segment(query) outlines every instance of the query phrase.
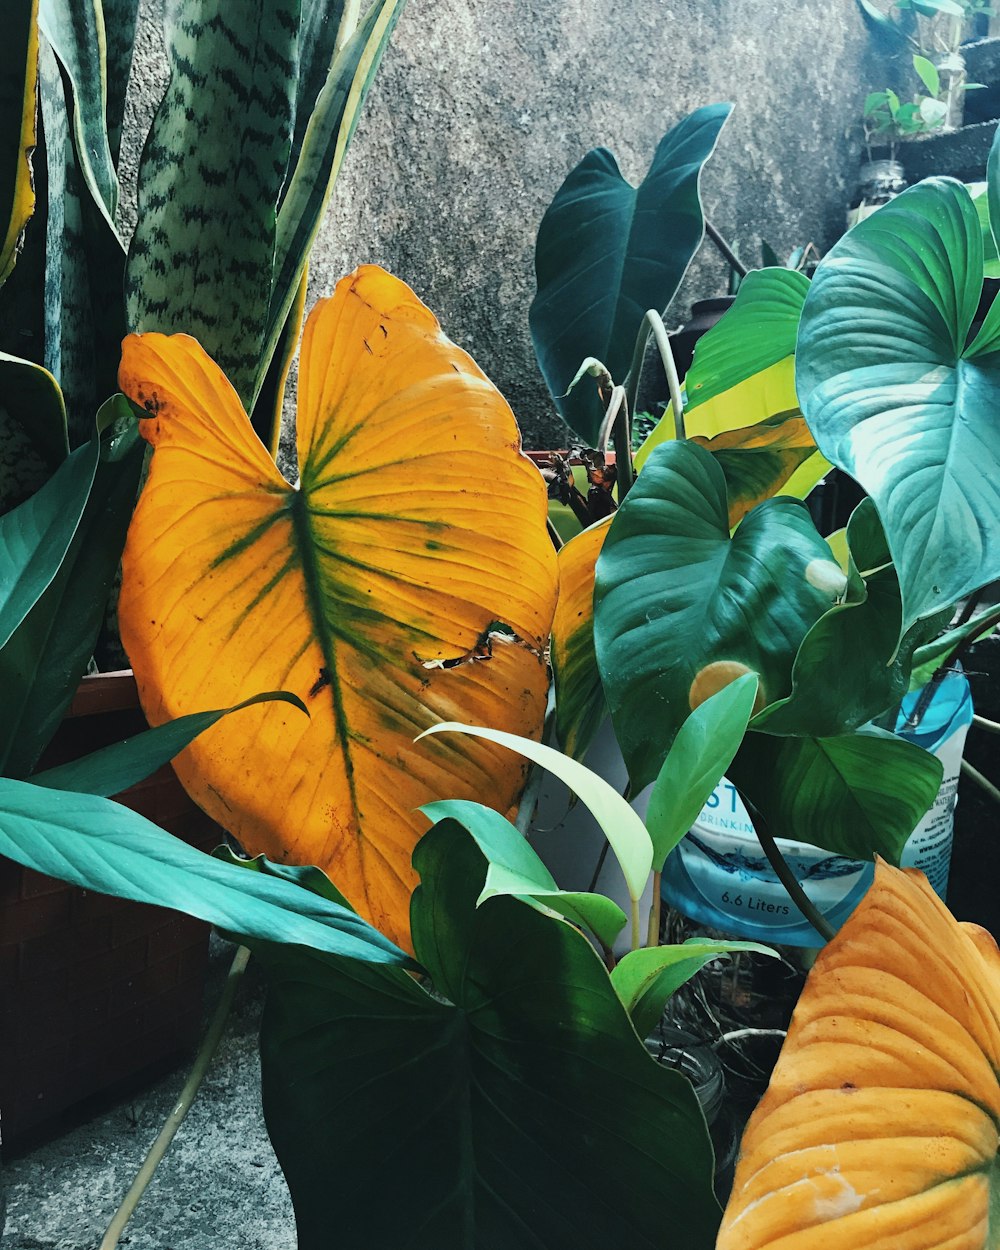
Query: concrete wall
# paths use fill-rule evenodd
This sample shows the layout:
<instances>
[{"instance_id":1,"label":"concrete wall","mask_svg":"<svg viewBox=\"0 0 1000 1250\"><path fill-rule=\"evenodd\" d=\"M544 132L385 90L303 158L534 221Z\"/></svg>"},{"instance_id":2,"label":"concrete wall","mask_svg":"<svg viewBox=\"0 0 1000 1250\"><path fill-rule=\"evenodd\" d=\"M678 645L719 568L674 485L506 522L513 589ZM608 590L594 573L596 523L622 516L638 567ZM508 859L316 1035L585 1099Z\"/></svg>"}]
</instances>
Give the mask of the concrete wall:
<instances>
[{"instance_id":1,"label":"concrete wall","mask_svg":"<svg viewBox=\"0 0 1000 1250\"><path fill-rule=\"evenodd\" d=\"M409 0L358 128L313 257L310 299L329 293L338 278L362 262L379 262L407 281L438 315L447 333L470 351L505 393L519 417L527 446L565 445L566 429L554 414L532 353L526 316L534 292L533 247L540 218L562 180L590 147L604 145L614 150L626 176L639 181L661 135L685 113L704 103L730 99L737 107L704 178L705 201L715 225L756 258L761 235L781 253L809 240L826 247L837 237L858 163L860 106L868 89L883 84L887 68L879 65L853 0L533 0ZM162 0L145 0L127 124L144 134L165 84L159 25ZM671 313L679 323L691 299L725 292L726 269L713 250L697 262ZM123 225L129 225L128 183L139 152L125 144Z\"/></svg>"}]
</instances>

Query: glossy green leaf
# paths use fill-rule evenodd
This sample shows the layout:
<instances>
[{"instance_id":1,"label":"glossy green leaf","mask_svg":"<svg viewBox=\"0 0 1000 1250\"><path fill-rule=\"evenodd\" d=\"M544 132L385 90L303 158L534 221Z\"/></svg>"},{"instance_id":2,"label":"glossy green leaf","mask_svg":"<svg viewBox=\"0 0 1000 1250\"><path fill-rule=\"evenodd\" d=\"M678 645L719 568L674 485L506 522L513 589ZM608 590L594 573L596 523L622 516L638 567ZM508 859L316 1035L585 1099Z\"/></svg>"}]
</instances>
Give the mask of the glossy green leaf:
<instances>
[{"instance_id":1,"label":"glossy green leaf","mask_svg":"<svg viewBox=\"0 0 1000 1250\"><path fill-rule=\"evenodd\" d=\"M404 7L405 0L375 0L351 37L335 57L315 102L314 110L302 139L297 162L291 171L277 217L272 285L261 355L252 394L257 396L266 374L267 362L272 358L290 314L304 274L307 259L355 129L368 92L397 21Z\"/></svg>"},{"instance_id":2,"label":"glossy green leaf","mask_svg":"<svg viewBox=\"0 0 1000 1250\"><path fill-rule=\"evenodd\" d=\"M709 452L688 442L660 446L651 456L612 523L597 564L595 587L595 644L602 682L634 790L654 779L677 732L694 707L737 676L752 671L760 678L759 700L767 703L790 692L792 664L799 642L816 619L833 603L845 581L802 504L786 498L771 499L750 511L731 538L724 473Z\"/></svg>"},{"instance_id":3,"label":"glossy green leaf","mask_svg":"<svg viewBox=\"0 0 1000 1250\"><path fill-rule=\"evenodd\" d=\"M0 687L5 693L0 705L0 773L23 778L30 772L59 725L92 656L104 618L109 591L119 563L138 488L143 461L142 444L128 405L120 396L103 407L97 425L108 430L64 463L44 491L57 516L61 504L75 515L79 498L83 497L82 513L66 547L55 546L49 552L54 558L61 549L56 572L0 649ZM66 467L76 459L86 465L91 455L98 455L96 470L84 471L63 496L61 486L67 484ZM59 544L67 542L67 531L59 526ZM40 571L34 566L31 579ZM0 522L1 531L9 517Z\"/></svg>"},{"instance_id":4,"label":"glossy green leaf","mask_svg":"<svg viewBox=\"0 0 1000 1250\"><path fill-rule=\"evenodd\" d=\"M931 96L937 96L940 90L940 77L937 67L927 57L920 55L915 55L912 61L914 70Z\"/></svg>"},{"instance_id":5,"label":"glossy green leaf","mask_svg":"<svg viewBox=\"0 0 1000 1250\"><path fill-rule=\"evenodd\" d=\"M476 907L487 862L464 830L448 821L424 836L414 858L423 883L414 894L412 926L418 957L430 973L437 998L399 972L258 945L256 951L270 982L261 1040L265 1119L295 1207L299 1250L329 1250L334 1211L337 1239L350 1246L407 1246L409 1250L478 1250L489 1247L661 1250L667 1228L671 1250L707 1250L713 1243L719 1215L711 1195L711 1149L692 1089L681 1075L655 1063L644 1051L595 951L576 930L504 897ZM387 1166L392 1168L391 1202L386 1200Z\"/></svg>"},{"instance_id":6,"label":"glossy green leaf","mask_svg":"<svg viewBox=\"0 0 1000 1250\"><path fill-rule=\"evenodd\" d=\"M126 273L127 314L130 330L184 331L194 336L221 367L246 404L261 370L277 232L277 207L286 172L293 120L299 7L297 0L244 0L237 11L223 0L193 0L168 18L166 35L172 76L147 138L139 170L137 227L130 244Z\"/></svg>"},{"instance_id":7,"label":"glossy green leaf","mask_svg":"<svg viewBox=\"0 0 1000 1250\"><path fill-rule=\"evenodd\" d=\"M871 860L877 854L897 865L906 840L937 796L943 772L940 759L925 750L886 731L872 729L829 738L779 737L749 732L728 773L730 780L773 836L807 843L849 858Z\"/></svg>"},{"instance_id":8,"label":"glossy green leaf","mask_svg":"<svg viewBox=\"0 0 1000 1250\"><path fill-rule=\"evenodd\" d=\"M992 233L987 188L985 181L973 184L968 184L979 219L982 237L984 260L984 278L1000 278L1000 253Z\"/></svg>"},{"instance_id":9,"label":"glossy green leaf","mask_svg":"<svg viewBox=\"0 0 1000 1250\"><path fill-rule=\"evenodd\" d=\"M864 499L851 516L846 534L850 557L849 587L842 601L825 613L812 627L801 643L792 672L792 694L766 708L753 719L753 727L769 733L829 737L855 730L899 702L907 690L912 655L915 647L927 640L927 623L916 624L900 641L902 607L898 579L890 560L884 533L872 500Z\"/></svg>"},{"instance_id":10,"label":"glossy green leaf","mask_svg":"<svg viewBox=\"0 0 1000 1250\"><path fill-rule=\"evenodd\" d=\"M646 815L646 826L653 843L653 871L662 872L666 858L691 827L726 771L738 749L747 727L758 691L757 674L749 673L731 682L698 706L686 719L677 734L653 786Z\"/></svg>"},{"instance_id":11,"label":"glossy green leaf","mask_svg":"<svg viewBox=\"0 0 1000 1250\"><path fill-rule=\"evenodd\" d=\"M428 729L420 737L443 732L460 732L504 746L524 756L561 780L590 811L606 836L621 866L630 895L634 901L640 898L649 878L652 860L652 844L642 820L625 799L601 777L577 761L550 747L515 734L452 722L443 722Z\"/></svg>"},{"instance_id":12,"label":"glossy green leaf","mask_svg":"<svg viewBox=\"0 0 1000 1250\"><path fill-rule=\"evenodd\" d=\"M568 176L546 212L539 229L535 258L537 290L528 317L540 369L560 414L590 446L595 446L604 411L594 383L587 380L565 395L584 358L592 355L604 362L616 382L624 382L644 313L649 309L666 310L703 238L704 225L699 186L702 167L711 155L732 106L719 104L702 107L683 119L660 142L647 175L637 189L623 178L613 155L604 148L592 150Z\"/></svg>"},{"instance_id":13,"label":"glossy green leaf","mask_svg":"<svg viewBox=\"0 0 1000 1250\"><path fill-rule=\"evenodd\" d=\"M409 958L353 912L289 882L237 869L197 850L122 805L101 797L52 790L0 777L0 853L31 869L88 889L146 903L178 909L234 933L260 940L293 944L375 963L406 964Z\"/></svg>"},{"instance_id":14,"label":"glossy green leaf","mask_svg":"<svg viewBox=\"0 0 1000 1250\"><path fill-rule=\"evenodd\" d=\"M758 943L741 941L709 941L693 938L681 944L649 947L627 953L612 970L611 981L629 1014L638 1035L644 1038L653 1032L662 1015L667 1000L681 987L712 961L733 952L746 951L776 957L776 952Z\"/></svg>"},{"instance_id":15,"label":"glossy green leaf","mask_svg":"<svg viewBox=\"0 0 1000 1250\"><path fill-rule=\"evenodd\" d=\"M107 102L105 25L102 0L39 0L38 18L39 28L53 49L72 86L73 100L72 114L75 149L84 180L99 210L112 228L118 203L118 180L109 144L106 116Z\"/></svg>"},{"instance_id":16,"label":"glossy green leaf","mask_svg":"<svg viewBox=\"0 0 1000 1250\"><path fill-rule=\"evenodd\" d=\"M561 915L571 922L594 933L604 946L610 948L627 921L626 915L618 905L602 894L560 890L557 883L523 834L503 816L482 804L464 800L451 800L425 805L420 810L433 823L450 818L462 825L472 836L489 865L484 886L477 902L478 907L492 897L513 896L541 910Z\"/></svg>"},{"instance_id":17,"label":"glossy green leaf","mask_svg":"<svg viewBox=\"0 0 1000 1250\"><path fill-rule=\"evenodd\" d=\"M30 779L34 785L110 798L151 775L171 760L202 732L230 714L264 702L283 701L309 714L305 706L295 695L279 691L263 693L233 707L192 714L143 732L71 762L33 774Z\"/></svg>"},{"instance_id":18,"label":"glossy green leaf","mask_svg":"<svg viewBox=\"0 0 1000 1250\"><path fill-rule=\"evenodd\" d=\"M804 306L797 350L797 382L807 419L822 453L862 484L878 505L902 589L904 629L1000 575L1000 532L995 519L1000 511L1000 426L994 416L1000 397L999 309L968 349L964 344L980 298L983 268L981 229L966 188L947 179L930 179L903 193L843 237L819 266Z\"/></svg>"},{"instance_id":19,"label":"glossy green leaf","mask_svg":"<svg viewBox=\"0 0 1000 1250\"><path fill-rule=\"evenodd\" d=\"M102 0L106 54L106 128L112 160L117 163L119 156L127 90L132 64L140 0Z\"/></svg>"},{"instance_id":20,"label":"glossy green leaf","mask_svg":"<svg viewBox=\"0 0 1000 1250\"><path fill-rule=\"evenodd\" d=\"M799 320L810 280L796 271L783 268L769 268L750 272L742 282L733 306L697 343L693 362L685 382L687 410L693 409L794 353Z\"/></svg>"}]
</instances>

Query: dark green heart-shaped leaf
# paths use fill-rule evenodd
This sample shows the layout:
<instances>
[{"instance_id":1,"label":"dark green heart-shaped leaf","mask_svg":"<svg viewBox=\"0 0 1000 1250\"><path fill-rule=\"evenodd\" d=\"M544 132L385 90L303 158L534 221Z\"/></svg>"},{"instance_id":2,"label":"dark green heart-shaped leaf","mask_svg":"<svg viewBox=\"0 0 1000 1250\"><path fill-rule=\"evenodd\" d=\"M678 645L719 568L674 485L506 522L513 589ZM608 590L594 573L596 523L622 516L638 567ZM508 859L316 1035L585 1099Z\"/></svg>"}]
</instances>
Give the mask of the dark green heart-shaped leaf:
<instances>
[{"instance_id":1,"label":"dark green heart-shaped leaf","mask_svg":"<svg viewBox=\"0 0 1000 1250\"><path fill-rule=\"evenodd\" d=\"M687 408L691 409L726 391L794 353L800 315L810 280L797 271L784 268L768 268L750 272L741 283L733 306L697 343L693 362L685 381Z\"/></svg>"},{"instance_id":2,"label":"dark green heart-shaped leaf","mask_svg":"<svg viewBox=\"0 0 1000 1250\"><path fill-rule=\"evenodd\" d=\"M126 807L104 798L49 789L0 777L0 853L25 866L84 888L182 911L232 932L259 940L293 944L375 963L410 964L408 957L353 912L285 880L243 871L193 848Z\"/></svg>"},{"instance_id":3,"label":"dark green heart-shaped leaf","mask_svg":"<svg viewBox=\"0 0 1000 1250\"><path fill-rule=\"evenodd\" d=\"M791 668L799 643L811 625L835 600L845 580L802 504L786 498L771 499L750 511L731 538L724 474L710 453L691 443L664 444L652 454L612 524L598 561L595 585L595 644L602 682L634 789L654 779L674 737L693 707L741 673L751 671L760 677L759 702L769 702L790 692Z\"/></svg>"},{"instance_id":4,"label":"dark green heart-shaped leaf","mask_svg":"<svg viewBox=\"0 0 1000 1250\"><path fill-rule=\"evenodd\" d=\"M477 902L477 906L496 896L513 896L541 910L559 914L578 926L589 930L609 949L627 921L627 917L620 907L609 898L601 894L560 890L557 883L523 834L503 816L482 804L464 800L449 800L426 805L419 810L432 822L451 819L462 825L472 836L489 865L483 890Z\"/></svg>"},{"instance_id":5,"label":"dark green heart-shaped leaf","mask_svg":"<svg viewBox=\"0 0 1000 1250\"><path fill-rule=\"evenodd\" d=\"M537 292L528 316L540 369L561 415L590 446L596 445L604 410L592 379L586 379L566 394L584 359L593 356L604 362L616 383L625 380L644 313L649 309L666 310L703 238L704 222L699 187L701 169L713 150L732 106L719 104L702 107L681 121L660 142L647 175L637 189L623 178L613 155L604 148L592 150L565 180L547 211L539 229L535 258Z\"/></svg>"},{"instance_id":6,"label":"dark green heart-shaped leaf","mask_svg":"<svg viewBox=\"0 0 1000 1250\"><path fill-rule=\"evenodd\" d=\"M965 188L949 179L931 179L907 191L845 235L820 265L804 304L796 357L798 389L807 420L820 449L834 463L860 482L877 503L902 589L904 629L1000 575L1000 423L995 418L1000 399L1000 353L996 345L999 309L970 348L964 346L980 297L983 269L981 233L976 211Z\"/></svg>"},{"instance_id":7,"label":"dark green heart-shaped leaf","mask_svg":"<svg viewBox=\"0 0 1000 1250\"><path fill-rule=\"evenodd\" d=\"M891 733L873 728L851 734L827 738L779 737L749 732L728 773L730 779L772 836L806 843L854 859L872 859L875 853L898 865L905 842L938 794L943 771L939 758Z\"/></svg>"},{"instance_id":8,"label":"dark green heart-shaped leaf","mask_svg":"<svg viewBox=\"0 0 1000 1250\"><path fill-rule=\"evenodd\" d=\"M666 1002L673 994L711 961L736 951L748 951L776 957L776 952L758 943L739 941L707 941L695 938L680 944L649 947L627 953L611 972L611 980L631 1018L639 1037L646 1037L653 1031L661 1017Z\"/></svg>"},{"instance_id":9,"label":"dark green heart-shaped leaf","mask_svg":"<svg viewBox=\"0 0 1000 1250\"><path fill-rule=\"evenodd\" d=\"M801 643L793 668L791 695L775 702L755 716L751 727L771 733L831 737L857 729L899 702L907 691L913 650L927 639L927 621L910 628L903 642L899 643L902 609L899 585L874 503L865 498L851 516L846 534L850 557L849 586L843 601L830 609L811 628Z\"/></svg>"},{"instance_id":10,"label":"dark green heart-shaped leaf","mask_svg":"<svg viewBox=\"0 0 1000 1250\"><path fill-rule=\"evenodd\" d=\"M679 1074L660 1067L645 1052L596 952L575 929L506 897L475 906L486 877L486 861L463 828L446 821L424 836L414 857L423 882L413 897L412 931L416 948L443 1002L400 973L284 949L256 948L271 981L261 1040L265 1117L292 1195L300 1250L330 1250L331 1212L336 1211L336 1237L348 1246L406 1246L411 1250L479 1250L489 1247L661 1250L667 1228L671 1250L709 1250L719 1218L710 1190L711 1149L692 1089ZM386 1201L387 1168L392 1168L391 1201Z\"/></svg>"},{"instance_id":11,"label":"dark green heart-shaped leaf","mask_svg":"<svg viewBox=\"0 0 1000 1250\"><path fill-rule=\"evenodd\" d=\"M32 775L31 780L34 785L107 797L115 795L151 775L177 755L202 732L232 713L264 702L285 701L308 714L306 707L295 695L279 691L263 693L231 708L195 713L138 734L131 738L111 745L82 758Z\"/></svg>"}]
</instances>

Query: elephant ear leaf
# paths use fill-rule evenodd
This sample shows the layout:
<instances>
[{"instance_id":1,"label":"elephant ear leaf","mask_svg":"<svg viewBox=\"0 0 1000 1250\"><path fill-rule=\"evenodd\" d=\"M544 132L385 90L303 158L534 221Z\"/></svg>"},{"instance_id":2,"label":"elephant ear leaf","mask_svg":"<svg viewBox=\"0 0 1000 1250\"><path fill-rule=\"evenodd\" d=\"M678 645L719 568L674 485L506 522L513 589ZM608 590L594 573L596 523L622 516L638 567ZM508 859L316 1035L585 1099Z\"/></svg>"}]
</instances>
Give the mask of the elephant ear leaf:
<instances>
[{"instance_id":1,"label":"elephant ear leaf","mask_svg":"<svg viewBox=\"0 0 1000 1250\"><path fill-rule=\"evenodd\" d=\"M592 150L566 179L543 218L538 235L535 260L537 291L528 316L539 367L562 417L591 446L595 446L604 411L596 387L588 382L569 390L583 360L592 356L602 361L616 382L624 382L645 311L666 310L703 238L704 220L699 187L701 170L712 153L731 108L727 103L702 107L685 118L661 140L648 173L638 189L624 179L612 154L604 148Z\"/></svg>"},{"instance_id":2,"label":"elephant ear leaf","mask_svg":"<svg viewBox=\"0 0 1000 1250\"><path fill-rule=\"evenodd\" d=\"M1000 1118L1000 1022L1000 954L992 937L978 926L956 923L920 873L900 871L879 863L873 886L840 932L821 953L802 994L768 1090L748 1126L716 1250L802 1250L822 1246L824 1250L920 1250L934 1246L986 1250L996 1244L997 1174L997 1123Z\"/></svg>"},{"instance_id":3,"label":"elephant ear leaf","mask_svg":"<svg viewBox=\"0 0 1000 1250\"><path fill-rule=\"evenodd\" d=\"M797 383L804 412L821 452L857 480L874 500L882 520L902 591L902 630L1000 576L1000 426L995 416L1000 397L1000 310L995 306L976 341L965 347L982 289L983 255L979 217L964 186L947 179L930 179L907 191L846 234L819 266L804 304L796 355Z\"/></svg>"},{"instance_id":4,"label":"elephant ear leaf","mask_svg":"<svg viewBox=\"0 0 1000 1250\"><path fill-rule=\"evenodd\" d=\"M407 942L412 850L424 825L417 807L441 797L475 799L486 793L501 811L515 803L526 765L521 758L490 743L451 736L413 745L418 733L457 715L523 735L539 735L546 699L545 653L556 592L556 558L545 528L547 501L542 477L520 452L517 427L507 404L470 358L442 335L436 319L405 285L376 267L365 267L340 282L333 298L317 304L305 329L299 374L298 487L283 480L221 371L191 337L131 336L124 345L121 387L150 414L141 427L156 450L124 554L121 628L148 718L154 725L207 707L230 707L267 688L296 694L310 711L308 720L279 703L246 709L237 728L219 725L206 731L176 762L179 775L195 799L255 854L320 866L362 914L400 942Z\"/></svg>"},{"instance_id":5,"label":"elephant ear leaf","mask_svg":"<svg viewBox=\"0 0 1000 1250\"><path fill-rule=\"evenodd\" d=\"M34 210L35 199L30 156L36 142L38 57L37 0L14 0L7 8L4 37L0 51L0 167L0 286L5 281L14 267L25 227Z\"/></svg>"}]
</instances>

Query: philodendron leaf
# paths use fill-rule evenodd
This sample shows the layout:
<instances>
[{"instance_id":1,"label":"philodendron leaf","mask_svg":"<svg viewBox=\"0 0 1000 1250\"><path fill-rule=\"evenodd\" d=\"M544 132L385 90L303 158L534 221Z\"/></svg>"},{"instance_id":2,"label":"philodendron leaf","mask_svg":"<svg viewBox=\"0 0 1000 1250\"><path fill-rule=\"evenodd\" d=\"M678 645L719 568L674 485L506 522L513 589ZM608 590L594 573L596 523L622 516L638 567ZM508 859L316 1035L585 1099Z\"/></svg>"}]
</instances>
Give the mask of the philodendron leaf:
<instances>
[{"instance_id":1,"label":"philodendron leaf","mask_svg":"<svg viewBox=\"0 0 1000 1250\"><path fill-rule=\"evenodd\" d=\"M707 964L730 953L745 951L776 957L776 952L758 943L739 941L710 941L694 938L680 944L649 947L627 953L611 971L611 981L630 1016L640 1038L646 1037L653 1031L661 1017L667 1000Z\"/></svg>"},{"instance_id":2,"label":"philodendron leaf","mask_svg":"<svg viewBox=\"0 0 1000 1250\"><path fill-rule=\"evenodd\" d=\"M779 493L786 493L784 487L795 477L802 481L802 469L808 462L815 471L815 481L819 480L826 468L826 461L817 455L814 441L803 416L797 408L766 419L758 424L722 433L711 439L692 436L692 441L710 451L723 469L726 481L730 527L734 528L754 506Z\"/></svg>"},{"instance_id":3,"label":"philodendron leaf","mask_svg":"<svg viewBox=\"0 0 1000 1250\"><path fill-rule=\"evenodd\" d=\"M834 603L846 581L801 503L784 498L771 499L751 510L731 538L724 473L709 452L688 442L672 442L654 451L613 521L597 564L595 591L595 639L598 662L615 729L635 790L654 779L679 728L693 709L736 676L750 671L759 675L759 707L789 692L792 665L799 642L816 619Z\"/></svg>"},{"instance_id":4,"label":"philodendron leaf","mask_svg":"<svg viewBox=\"0 0 1000 1250\"><path fill-rule=\"evenodd\" d=\"M666 858L691 827L728 768L742 741L758 692L757 674L749 673L737 678L700 704L684 722L677 734L653 786L646 815L646 826L653 844L653 869L662 872Z\"/></svg>"},{"instance_id":5,"label":"philodendron leaf","mask_svg":"<svg viewBox=\"0 0 1000 1250\"><path fill-rule=\"evenodd\" d=\"M135 335L124 343L122 389L151 414L142 431L156 449L126 546L120 624L147 716L153 725L211 706L228 707L264 689L294 692L310 709L308 720L275 703L244 711L238 720L207 730L174 764L187 789L252 852L319 864L363 914L405 944L412 874L410 856L424 823L415 808L440 797L489 798L503 811L515 803L526 767L520 758L484 743L440 738L414 747L414 736L436 722L460 715L522 734L539 733L549 685L544 657L556 592L556 558L545 528L546 486L531 461L519 454L519 434L509 407L471 359L443 336L434 317L405 285L376 267L364 267L340 283L334 297L315 306L306 327L299 368L298 489L283 481L217 365L187 336Z\"/></svg>"},{"instance_id":6,"label":"philodendron leaf","mask_svg":"<svg viewBox=\"0 0 1000 1250\"><path fill-rule=\"evenodd\" d=\"M769 268L750 272L742 282L733 305L697 343L693 361L685 382L687 412L729 390L794 353L800 315L810 281L800 272L783 268Z\"/></svg>"},{"instance_id":7,"label":"philodendron leaf","mask_svg":"<svg viewBox=\"0 0 1000 1250\"><path fill-rule=\"evenodd\" d=\"M909 689L918 688L930 680L935 672L965 640L974 636L979 640L994 634L996 627L983 626L994 613L992 608L950 629L913 651Z\"/></svg>"},{"instance_id":8,"label":"philodendron leaf","mask_svg":"<svg viewBox=\"0 0 1000 1250\"><path fill-rule=\"evenodd\" d=\"M293 944L378 963L404 964L410 962L402 951L349 910L285 881L241 871L193 848L126 807L101 797L58 791L0 777L0 853L31 869L91 890L141 902L178 909L227 930L261 940Z\"/></svg>"},{"instance_id":9,"label":"philodendron leaf","mask_svg":"<svg viewBox=\"0 0 1000 1250\"><path fill-rule=\"evenodd\" d=\"M200 734L224 717L248 707L267 702L283 701L307 713L306 707L296 696L279 691L260 694L234 707L193 714L148 730L121 742L110 745L82 758L32 775L30 779L34 785L107 797L115 795L149 776L172 759Z\"/></svg>"},{"instance_id":10,"label":"philodendron leaf","mask_svg":"<svg viewBox=\"0 0 1000 1250\"><path fill-rule=\"evenodd\" d=\"M36 142L38 51L37 15L38 0L13 0L5 9L5 30L0 52L0 286L5 281L14 267L25 227L34 210L35 200L31 163L31 154Z\"/></svg>"},{"instance_id":11,"label":"philodendron leaf","mask_svg":"<svg viewBox=\"0 0 1000 1250\"><path fill-rule=\"evenodd\" d=\"M943 773L941 761L931 753L884 730L873 728L834 737L776 737L754 732L748 733L728 772L729 779L773 836L812 845L854 859L870 860L877 854L897 864L909 835L937 797Z\"/></svg>"},{"instance_id":12,"label":"philodendron leaf","mask_svg":"<svg viewBox=\"0 0 1000 1250\"><path fill-rule=\"evenodd\" d=\"M832 462L855 478L876 501L902 589L904 629L1000 575L1000 426L994 416L1000 397L1000 354L995 345L997 318L990 318L971 347L964 346L980 298L983 269L981 233L976 211L964 186L946 179L930 179L907 191L846 234L820 264L804 305L797 351L797 381L803 409L820 449Z\"/></svg>"},{"instance_id":13,"label":"philodendron leaf","mask_svg":"<svg viewBox=\"0 0 1000 1250\"><path fill-rule=\"evenodd\" d=\"M332 1209L336 1211L337 1236L345 1245L460 1250L495 1247L661 1250L668 1227L671 1250L704 1250L712 1245L718 1216L711 1194L711 1150L691 1085L646 1055L596 953L575 929L506 897L475 906L486 876L486 861L463 828L445 821L422 838L414 858L423 882L414 895L412 929L418 956L430 974L437 997L396 971L257 945L270 985L260 1042L267 1127L292 1194L300 1250L329 1250ZM399 1159L392 1176L392 1201L386 1201L386 1162Z\"/></svg>"},{"instance_id":14,"label":"philodendron leaf","mask_svg":"<svg viewBox=\"0 0 1000 1250\"><path fill-rule=\"evenodd\" d=\"M907 690L913 648L925 640L923 624L914 625L900 644L901 602L899 585L873 501L865 498L854 511L847 527L852 590L814 624L801 643L792 671L792 694L765 707L753 720L753 727L770 733L829 737L855 730L900 701Z\"/></svg>"},{"instance_id":15,"label":"philodendron leaf","mask_svg":"<svg viewBox=\"0 0 1000 1250\"><path fill-rule=\"evenodd\" d=\"M920 873L894 870L880 863L872 887L836 937L823 949L806 983L768 1089L747 1126L717 1250L813 1250L924 1250L933 1246L988 1250L996 1245L997 1173L997 1123L1000 1118L1000 1015L1000 958L994 938L974 924L957 924Z\"/></svg>"},{"instance_id":16,"label":"philodendron leaf","mask_svg":"<svg viewBox=\"0 0 1000 1250\"><path fill-rule=\"evenodd\" d=\"M600 776L579 762L548 746L526 738L492 729L445 721L432 727L421 736L455 732L485 739L510 749L550 772L566 785L589 810L604 833L621 866L630 897L635 901L640 898L650 875L652 860L652 844L642 820L622 795Z\"/></svg>"},{"instance_id":17,"label":"philodendron leaf","mask_svg":"<svg viewBox=\"0 0 1000 1250\"><path fill-rule=\"evenodd\" d=\"M296 76L288 70L297 63L298 0L243 0L237 12L224 0L188 0L181 11L168 13L167 40L172 75L144 148L138 179L138 223L129 248L125 286L129 329L191 332L225 372L244 403L251 401L262 360L276 242L278 199L285 180L294 115Z\"/></svg>"},{"instance_id":18,"label":"philodendron leaf","mask_svg":"<svg viewBox=\"0 0 1000 1250\"><path fill-rule=\"evenodd\" d=\"M666 310L703 238L704 223L699 186L702 167L712 153L732 106L725 103L702 107L685 118L661 140L648 173L637 189L623 178L613 155L604 148L592 150L565 180L545 214L539 230L535 256L537 292L528 315L540 369L559 412L588 445L595 447L604 412L595 384L581 383L567 396L568 386L587 356L603 361L617 384L625 381L642 320L647 309Z\"/></svg>"},{"instance_id":19,"label":"philodendron leaf","mask_svg":"<svg viewBox=\"0 0 1000 1250\"><path fill-rule=\"evenodd\" d=\"M433 823L450 818L462 825L472 836L489 865L484 886L477 902L477 906L496 896L513 896L543 911L558 914L580 927L590 930L609 949L627 921L626 915L618 905L602 894L562 891L524 835L502 815L479 803L457 800L424 805L420 810Z\"/></svg>"},{"instance_id":20,"label":"philodendron leaf","mask_svg":"<svg viewBox=\"0 0 1000 1250\"><path fill-rule=\"evenodd\" d=\"M571 539L559 551L559 592L552 626L551 659L555 689L556 733L566 753L576 759L582 758L608 712L596 662L593 632L593 593L596 562L612 519L610 515Z\"/></svg>"}]
</instances>

